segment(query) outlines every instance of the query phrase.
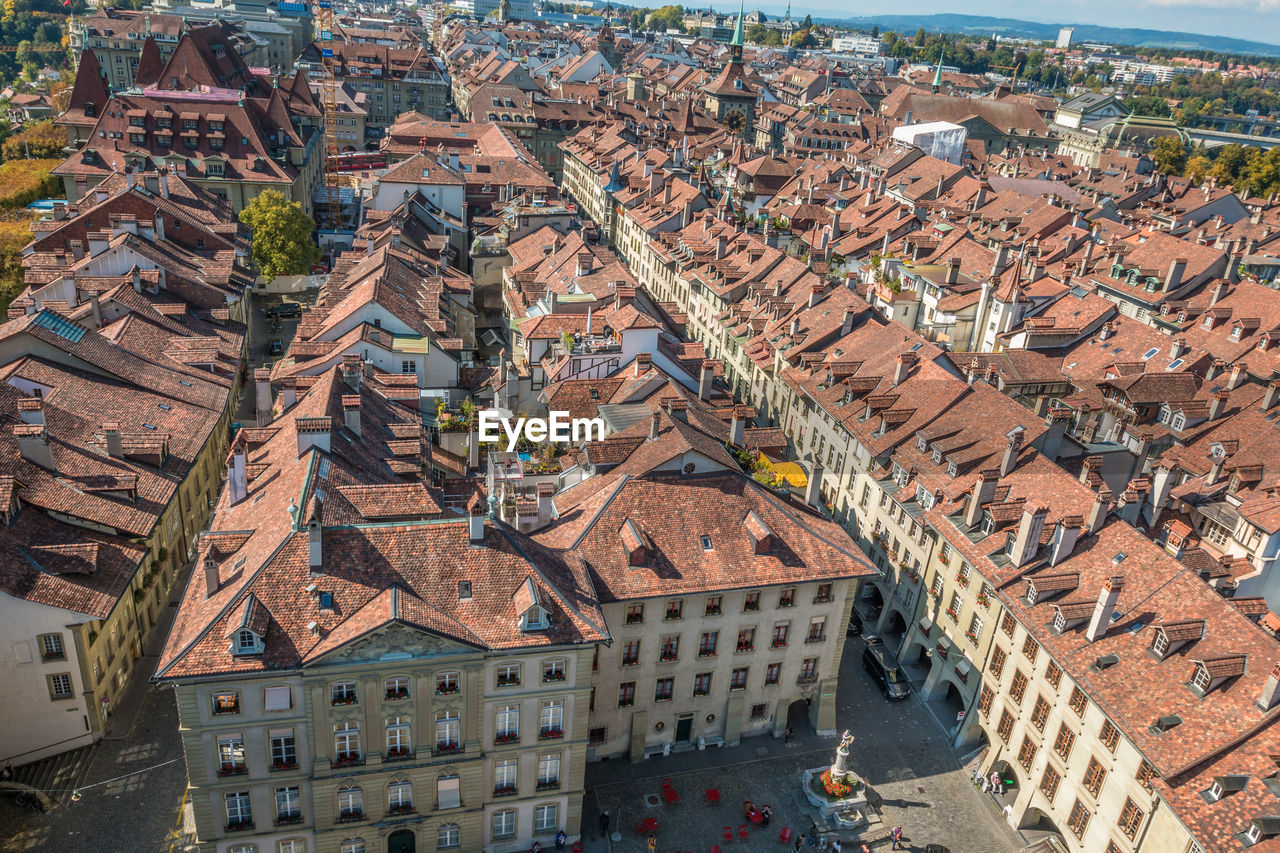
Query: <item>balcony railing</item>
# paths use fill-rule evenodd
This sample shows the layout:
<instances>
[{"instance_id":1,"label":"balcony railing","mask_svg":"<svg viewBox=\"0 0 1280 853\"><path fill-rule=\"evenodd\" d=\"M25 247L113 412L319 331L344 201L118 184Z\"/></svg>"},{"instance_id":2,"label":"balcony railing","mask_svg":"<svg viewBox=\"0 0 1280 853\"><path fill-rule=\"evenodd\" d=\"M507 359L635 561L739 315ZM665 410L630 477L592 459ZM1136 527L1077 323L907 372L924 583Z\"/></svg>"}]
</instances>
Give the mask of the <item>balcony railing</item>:
<instances>
[{"instance_id":1,"label":"balcony railing","mask_svg":"<svg viewBox=\"0 0 1280 853\"><path fill-rule=\"evenodd\" d=\"M218 777L228 777L248 774L247 765L240 763L229 765L225 764L220 766L217 771Z\"/></svg>"},{"instance_id":2,"label":"balcony railing","mask_svg":"<svg viewBox=\"0 0 1280 853\"><path fill-rule=\"evenodd\" d=\"M300 810L278 813L273 823L277 826L283 826L297 824L301 823L303 819L302 814Z\"/></svg>"},{"instance_id":3,"label":"balcony railing","mask_svg":"<svg viewBox=\"0 0 1280 853\"><path fill-rule=\"evenodd\" d=\"M254 826L253 820L251 818L243 820L229 821L226 824L226 832L233 832L253 830Z\"/></svg>"},{"instance_id":4,"label":"balcony railing","mask_svg":"<svg viewBox=\"0 0 1280 853\"><path fill-rule=\"evenodd\" d=\"M339 812L337 820L340 823L347 823L364 820L365 814L363 809L347 809Z\"/></svg>"},{"instance_id":5,"label":"balcony railing","mask_svg":"<svg viewBox=\"0 0 1280 853\"><path fill-rule=\"evenodd\" d=\"M539 734L539 739L543 740L560 739L564 737L564 733L562 727L558 726L548 726L540 729Z\"/></svg>"},{"instance_id":6,"label":"balcony railing","mask_svg":"<svg viewBox=\"0 0 1280 853\"><path fill-rule=\"evenodd\" d=\"M395 747L387 749L385 756L385 760L390 761L407 760L413 757L413 751L407 747Z\"/></svg>"},{"instance_id":7,"label":"balcony railing","mask_svg":"<svg viewBox=\"0 0 1280 853\"><path fill-rule=\"evenodd\" d=\"M463 753L464 749L460 743L456 741L437 742L433 750L433 755L439 756L446 755L453 755Z\"/></svg>"},{"instance_id":8,"label":"balcony railing","mask_svg":"<svg viewBox=\"0 0 1280 853\"><path fill-rule=\"evenodd\" d=\"M364 759L362 755L358 753L340 753L331 761L331 766L336 769L346 767L359 766L364 764Z\"/></svg>"}]
</instances>

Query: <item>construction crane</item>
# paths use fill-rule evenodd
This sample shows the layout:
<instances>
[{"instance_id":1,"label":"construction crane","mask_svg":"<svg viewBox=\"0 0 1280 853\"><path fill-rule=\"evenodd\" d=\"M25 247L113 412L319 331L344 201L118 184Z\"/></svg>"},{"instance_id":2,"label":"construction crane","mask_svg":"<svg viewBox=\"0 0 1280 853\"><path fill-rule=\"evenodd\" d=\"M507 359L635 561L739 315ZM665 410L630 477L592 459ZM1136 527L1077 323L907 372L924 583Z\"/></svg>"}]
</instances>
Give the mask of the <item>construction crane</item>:
<instances>
[{"instance_id":1,"label":"construction crane","mask_svg":"<svg viewBox=\"0 0 1280 853\"><path fill-rule=\"evenodd\" d=\"M989 66L993 69L1000 70L1010 70L1013 72L1012 76L1011 91L1016 92L1017 78L1022 63L1019 63L1013 66Z\"/></svg>"},{"instance_id":2,"label":"construction crane","mask_svg":"<svg viewBox=\"0 0 1280 853\"><path fill-rule=\"evenodd\" d=\"M337 155L339 151L337 123L337 106L336 61L333 45L333 14L331 0L316 0L314 11L319 30L322 73L321 92L325 156L324 168L328 215L332 227L337 231L341 225L340 187L342 182L338 169Z\"/></svg>"}]
</instances>

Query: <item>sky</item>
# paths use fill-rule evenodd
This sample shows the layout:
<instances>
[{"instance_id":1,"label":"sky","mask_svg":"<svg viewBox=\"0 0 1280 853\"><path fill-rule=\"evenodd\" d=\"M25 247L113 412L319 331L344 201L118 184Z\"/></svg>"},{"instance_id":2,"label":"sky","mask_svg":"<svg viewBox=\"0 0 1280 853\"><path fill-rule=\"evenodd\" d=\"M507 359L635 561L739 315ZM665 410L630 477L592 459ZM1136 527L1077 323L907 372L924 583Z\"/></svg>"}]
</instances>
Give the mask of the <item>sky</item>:
<instances>
[{"instance_id":1,"label":"sky","mask_svg":"<svg viewBox=\"0 0 1280 853\"><path fill-rule=\"evenodd\" d=\"M918 0L908 7L883 0L854 5L838 0L793 0L793 17L807 13L820 17L864 16L880 14L902 14L919 15L949 13L1001 17L1048 23L1075 23L1211 34L1280 44L1280 0L1130 0L1118 3L1113 0L1026 0L1014 4L997 0L968 0L964 4L948 3L943 0ZM783 11L786 2L758 4L765 13ZM756 7L747 1L748 10Z\"/></svg>"}]
</instances>

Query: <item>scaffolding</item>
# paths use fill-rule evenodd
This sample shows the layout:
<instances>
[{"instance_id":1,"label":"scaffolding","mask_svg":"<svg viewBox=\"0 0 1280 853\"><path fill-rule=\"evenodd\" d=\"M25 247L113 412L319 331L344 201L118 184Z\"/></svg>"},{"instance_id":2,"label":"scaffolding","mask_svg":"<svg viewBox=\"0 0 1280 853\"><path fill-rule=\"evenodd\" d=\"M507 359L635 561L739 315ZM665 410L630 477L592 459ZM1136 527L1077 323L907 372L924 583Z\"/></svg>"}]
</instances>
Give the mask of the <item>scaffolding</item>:
<instances>
[{"instance_id":1,"label":"scaffolding","mask_svg":"<svg viewBox=\"0 0 1280 853\"><path fill-rule=\"evenodd\" d=\"M337 157L339 150L337 115L337 92L333 24L333 13L331 0L316 0L315 14L319 27L322 68L321 92L325 158L324 169L328 216L328 224L337 231L342 227L340 195L339 190L343 182L338 169Z\"/></svg>"}]
</instances>

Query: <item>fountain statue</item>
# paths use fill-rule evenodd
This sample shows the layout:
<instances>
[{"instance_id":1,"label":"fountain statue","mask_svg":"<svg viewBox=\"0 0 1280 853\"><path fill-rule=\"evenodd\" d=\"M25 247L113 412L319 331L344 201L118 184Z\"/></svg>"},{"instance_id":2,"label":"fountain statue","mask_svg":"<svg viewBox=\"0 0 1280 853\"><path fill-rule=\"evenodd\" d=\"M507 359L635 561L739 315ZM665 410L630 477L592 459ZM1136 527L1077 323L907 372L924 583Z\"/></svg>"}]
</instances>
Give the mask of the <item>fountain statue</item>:
<instances>
[{"instance_id":1,"label":"fountain statue","mask_svg":"<svg viewBox=\"0 0 1280 853\"><path fill-rule=\"evenodd\" d=\"M867 800L865 783L848 767L850 749L855 737L846 729L836 750L834 761L826 768L813 768L802 772L802 784L805 795L812 805L817 807L822 817L837 826L846 829L862 825L867 822Z\"/></svg>"}]
</instances>

